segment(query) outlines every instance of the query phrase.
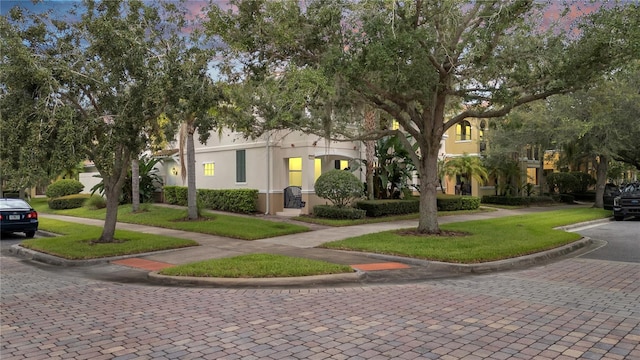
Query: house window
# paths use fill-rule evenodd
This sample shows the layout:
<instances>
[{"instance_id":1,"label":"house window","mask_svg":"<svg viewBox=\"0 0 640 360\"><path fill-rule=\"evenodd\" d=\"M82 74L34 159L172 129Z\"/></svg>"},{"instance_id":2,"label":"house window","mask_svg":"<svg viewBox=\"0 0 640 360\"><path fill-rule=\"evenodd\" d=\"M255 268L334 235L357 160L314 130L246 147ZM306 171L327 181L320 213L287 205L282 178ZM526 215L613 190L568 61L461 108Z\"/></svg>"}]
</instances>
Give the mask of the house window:
<instances>
[{"instance_id":1,"label":"house window","mask_svg":"<svg viewBox=\"0 0 640 360\"><path fill-rule=\"evenodd\" d=\"M347 160L335 160L335 169L342 170L349 168L349 161Z\"/></svg>"},{"instance_id":2,"label":"house window","mask_svg":"<svg viewBox=\"0 0 640 360\"><path fill-rule=\"evenodd\" d=\"M315 158L314 161L314 183L322 173L322 160L319 158Z\"/></svg>"},{"instance_id":3,"label":"house window","mask_svg":"<svg viewBox=\"0 0 640 360\"><path fill-rule=\"evenodd\" d=\"M214 172L215 164L213 163L204 163L204 176L214 176Z\"/></svg>"},{"instance_id":4,"label":"house window","mask_svg":"<svg viewBox=\"0 0 640 360\"><path fill-rule=\"evenodd\" d=\"M398 121L394 120L392 122L392 127L391 125L392 130L397 130L399 129L399 125Z\"/></svg>"},{"instance_id":5,"label":"house window","mask_svg":"<svg viewBox=\"0 0 640 360\"><path fill-rule=\"evenodd\" d=\"M480 141L486 140L484 138L484 133L486 129L486 121L484 120L483 119L480 123L479 129L478 132L478 137Z\"/></svg>"},{"instance_id":6,"label":"house window","mask_svg":"<svg viewBox=\"0 0 640 360\"><path fill-rule=\"evenodd\" d=\"M289 158L288 160L289 182L289 186L298 186L302 187L302 158Z\"/></svg>"},{"instance_id":7,"label":"house window","mask_svg":"<svg viewBox=\"0 0 640 360\"><path fill-rule=\"evenodd\" d=\"M244 150L237 150L236 153L236 182L239 183L245 183L246 181L246 151Z\"/></svg>"},{"instance_id":8,"label":"house window","mask_svg":"<svg viewBox=\"0 0 640 360\"><path fill-rule=\"evenodd\" d=\"M465 120L460 123L456 125L456 140L459 141L464 141L471 140L471 126L469 122Z\"/></svg>"}]
</instances>

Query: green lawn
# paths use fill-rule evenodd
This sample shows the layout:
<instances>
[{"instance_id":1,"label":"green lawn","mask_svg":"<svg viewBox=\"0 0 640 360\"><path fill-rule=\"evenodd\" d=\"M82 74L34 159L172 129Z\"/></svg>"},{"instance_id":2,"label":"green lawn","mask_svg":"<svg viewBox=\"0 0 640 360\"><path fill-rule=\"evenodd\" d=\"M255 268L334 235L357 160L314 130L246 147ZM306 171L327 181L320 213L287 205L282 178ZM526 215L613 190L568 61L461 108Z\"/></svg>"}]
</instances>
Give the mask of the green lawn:
<instances>
[{"instance_id":1,"label":"green lawn","mask_svg":"<svg viewBox=\"0 0 640 360\"><path fill-rule=\"evenodd\" d=\"M271 254L250 254L227 258L207 260L164 269L158 272L163 275L177 276L212 277L239 278L256 278L289 277L347 273L355 272L350 266L334 264L328 262Z\"/></svg>"},{"instance_id":2,"label":"green lawn","mask_svg":"<svg viewBox=\"0 0 640 360\"><path fill-rule=\"evenodd\" d=\"M557 227L611 216L611 211L587 208L576 209L560 210L486 220L455 223L440 226L442 230L469 233L465 236L423 236L405 235L397 231L389 231L356 237L324 244L322 247L336 249L361 251L456 263L475 263L492 261L520 256L550 249L570 243L581 238L578 234L552 229Z\"/></svg>"},{"instance_id":3,"label":"green lawn","mask_svg":"<svg viewBox=\"0 0 640 360\"><path fill-rule=\"evenodd\" d=\"M186 221L186 210L157 206L144 206L149 210L136 213L131 212L131 205L121 205L118 210L118 222L131 223L180 230L222 236L246 240L253 240L284 235L309 231L308 227L292 224L265 220L243 216L205 213L206 219L194 221ZM62 210L53 210L49 209L45 199L34 199L32 205L37 212L105 220L106 209L92 210L81 208Z\"/></svg>"},{"instance_id":4,"label":"green lawn","mask_svg":"<svg viewBox=\"0 0 640 360\"><path fill-rule=\"evenodd\" d=\"M39 218L39 229L61 235L54 237L49 237L26 240L20 243L23 247L68 259L91 259L149 252L163 250L173 249L198 245L195 241L156 235L140 233L122 230L117 230L115 236L117 241L113 243L92 243L100 237L102 231L101 227L73 223L43 218Z\"/></svg>"}]
</instances>

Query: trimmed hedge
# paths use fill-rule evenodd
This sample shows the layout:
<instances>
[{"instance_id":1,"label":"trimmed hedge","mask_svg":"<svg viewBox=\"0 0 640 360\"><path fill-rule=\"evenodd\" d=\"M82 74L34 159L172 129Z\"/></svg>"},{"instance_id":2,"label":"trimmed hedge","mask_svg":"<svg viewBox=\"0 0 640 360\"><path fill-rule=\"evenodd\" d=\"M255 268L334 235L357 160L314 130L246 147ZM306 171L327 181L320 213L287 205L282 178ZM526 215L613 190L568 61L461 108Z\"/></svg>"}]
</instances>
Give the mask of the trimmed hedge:
<instances>
[{"instance_id":1,"label":"trimmed hedge","mask_svg":"<svg viewBox=\"0 0 640 360\"><path fill-rule=\"evenodd\" d=\"M46 196L51 199L69 195L78 194L84 189L84 185L80 182L76 180L72 179L64 179L55 182L47 187Z\"/></svg>"},{"instance_id":2,"label":"trimmed hedge","mask_svg":"<svg viewBox=\"0 0 640 360\"><path fill-rule=\"evenodd\" d=\"M376 217L407 214L419 212L419 199L409 199L407 200L369 200L359 201L355 203L356 208L366 211L366 216L371 217Z\"/></svg>"},{"instance_id":3,"label":"trimmed hedge","mask_svg":"<svg viewBox=\"0 0 640 360\"><path fill-rule=\"evenodd\" d=\"M254 213L258 211L258 190L254 189L225 189L221 190L203 189L198 189L197 192L198 201L203 207L208 209L240 213ZM188 188L180 186L164 186L164 193L165 203L183 206L188 206Z\"/></svg>"},{"instance_id":4,"label":"trimmed hedge","mask_svg":"<svg viewBox=\"0 0 640 360\"><path fill-rule=\"evenodd\" d=\"M438 197L437 201L438 211L448 211L471 210L477 210L480 206L480 198L471 196L449 196L445 197Z\"/></svg>"},{"instance_id":5,"label":"trimmed hedge","mask_svg":"<svg viewBox=\"0 0 640 360\"><path fill-rule=\"evenodd\" d=\"M340 207L329 205L317 205L313 207L313 212L314 216L322 218L337 219L345 219L352 220L361 219L365 218L367 214L365 210L358 209L350 207Z\"/></svg>"},{"instance_id":6,"label":"trimmed hedge","mask_svg":"<svg viewBox=\"0 0 640 360\"><path fill-rule=\"evenodd\" d=\"M400 215L419 212L419 199L414 198L409 199L395 200L366 200L357 202L355 206L360 209L365 210L368 217L374 217ZM479 208L480 204L480 199L476 197L468 196L451 195L445 196L438 195L437 200L437 207L438 211L474 210Z\"/></svg>"},{"instance_id":7,"label":"trimmed hedge","mask_svg":"<svg viewBox=\"0 0 640 360\"><path fill-rule=\"evenodd\" d=\"M546 196L532 196L528 197L520 196L498 196L493 195L489 196L482 196L482 203L491 204L501 205L524 206L528 206L531 204L539 204L550 203L555 202L553 198Z\"/></svg>"},{"instance_id":8,"label":"trimmed hedge","mask_svg":"<svg viewBox=\"0 0 640 360\"><path fill-rule=\"evenodd\" d=\"M83 206L86 201L90 198L91 194L72 194L74 195L69 195L55 198L48 201L49 208L57 210L66 209L70 209L79 208Z\"/></svg>"}]
</instances>

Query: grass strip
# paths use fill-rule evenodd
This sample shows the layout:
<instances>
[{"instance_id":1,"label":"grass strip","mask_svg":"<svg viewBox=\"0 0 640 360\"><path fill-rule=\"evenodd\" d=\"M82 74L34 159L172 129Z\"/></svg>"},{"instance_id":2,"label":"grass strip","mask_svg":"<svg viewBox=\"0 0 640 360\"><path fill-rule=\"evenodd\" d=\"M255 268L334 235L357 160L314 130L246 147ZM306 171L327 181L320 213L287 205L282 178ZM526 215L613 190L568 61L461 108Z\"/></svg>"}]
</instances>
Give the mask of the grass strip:
<instances>
[{"instance_id":1,"label":"grass strip","mask_svg":"<svg viewBox=\"0 0 640 360\"><path fill-rule=\"evenodd\" d=\"M41 252L72 260L91 259L134 254L194 246L199 244L194 241L164 236L152 235L123 230L116 230L115 236L116 242L112 243L94 243L100 236L102 231L100 227L67 222L51 219L39 218L39 229L57 234L62 236L31 239L21 242L21 246Z\"/></svg>"},{"instance_id":2,"label":"grass strip","mask_svg":"<svg viewBox=\"0 0 640 360\"><path fill-rule=\"evenodd\" d=\"M307 227L288 223L271 221L244 216L204 213L202 219L189 221L185 209L178 209L160 206L144 205L146 210L134 213L131 210L131 205L121 205L118 209L118 222L130 223L208 234L246 240L254 240L309 231ZM49 210L46 200L38 199L31 204L38 212L104 220L106 216L106 209L92 210L85 208L81 208L62 210Z\"/></svg>"},{"instance_id":3,"label":"grass strip","mask_svg":"<svg viewBox=\"0 0 640 360\"><path fill-rule=\"evenodd\" d=\"M271 254L249 254L229 258L213 259L163 269L159 273L163 275L174 276L239 278L257 278L290 277L350 273L354 271L350 266L330 263L322 261Z\"/></svg>"},{"instance_id":4,"label":"grass strip","mask_svg":"<svg viewBox=\"0 0 640 360\"><path fill-rule=\"evenodd\" d=\"M454 223L441 226L440 230L469 233L465 236L427 236L407 235L405 231L389 231L365 235L324 244L320 247L335 249L369 252L456 263L479 263L516 257L552 249L580 239L581 235L558 230L552 228L611 216L611 212L601 209L579 208L577 209L559 210L493 219Z\"/></svg>"}]
</instances>

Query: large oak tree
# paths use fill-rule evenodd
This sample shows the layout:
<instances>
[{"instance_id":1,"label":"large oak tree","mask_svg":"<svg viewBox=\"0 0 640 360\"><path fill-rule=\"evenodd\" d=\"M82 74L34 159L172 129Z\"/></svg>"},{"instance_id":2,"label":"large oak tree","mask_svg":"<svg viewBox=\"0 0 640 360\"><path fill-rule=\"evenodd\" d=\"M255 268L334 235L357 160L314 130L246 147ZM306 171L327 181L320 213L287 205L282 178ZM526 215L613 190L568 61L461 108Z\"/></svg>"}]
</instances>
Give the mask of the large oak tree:
<instances>
[{"instance_id":1,"label":"large oak tree","mask_svg":"<svg viewBox=\"0 0 640 360\"><path fill-rule=\"evenodd\" d=\"M581 87L602 74L639 55L640 4L626 4L603 7L595 14L581 18L578 27L554 27L543 23L545 4L531 0L505 1L420 0L406 1L369 0L363 1L318 0L301 3L297 1L236 0L226 9L211 6L209 33L221 38L234 50L238 62L244 65L246 80L265 81L279 92L274 102L263 106L267 121L276 122L280 118L304 131L326 130L328 123L336 124L343 118L360 125L361 120L342 115L363 102L390 115L402 126L398 133L408 145L408 137L417 143L417 150L412 156L420 177L420 214L418 232L439 233L436 200L438 150L443 134L465 118L491 118L503 116L518 106ZM368 134L358 133L360 139L389 135L392 129Z\"/></svg>"}]
</instances>

